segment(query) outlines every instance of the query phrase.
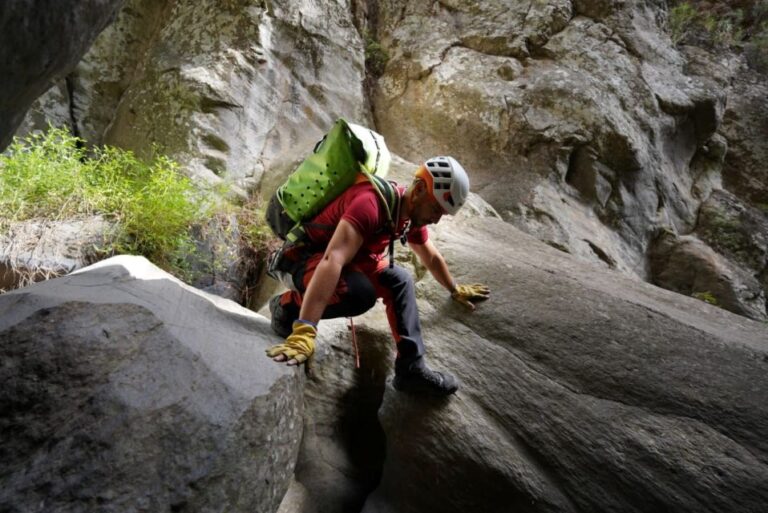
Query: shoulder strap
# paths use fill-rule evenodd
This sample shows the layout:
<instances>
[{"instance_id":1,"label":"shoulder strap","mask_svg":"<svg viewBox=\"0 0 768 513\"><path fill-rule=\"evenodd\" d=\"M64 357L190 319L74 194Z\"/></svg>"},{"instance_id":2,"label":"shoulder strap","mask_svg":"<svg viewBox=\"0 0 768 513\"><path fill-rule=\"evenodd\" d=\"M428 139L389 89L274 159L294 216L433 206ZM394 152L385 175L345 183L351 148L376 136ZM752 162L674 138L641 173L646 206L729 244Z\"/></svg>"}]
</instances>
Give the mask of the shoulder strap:
<instances>
[{"instance_id":1,"label":"shoulder strap","mask_svg":"<svg viewBox=\"0 0 768 513\"><path fill-rule=\"evenodd\" d=\"M371 183L375 192L376 192L384 207L387 217L388 228L393 234L396 229L396 220L392 217L396 217L399 210L399 195L394 185L385 179L367 172L368 171L360 170Z\"/></svg>"},{"instance_id":2,"label":"shoulder strap","mask_svg":"<svg viewBox=\"0 0 768 513\"><path fill-rule=\"evenodd\" d=\"M371 182L375 191L384 205L387 218L388 228L390 232L389 251L389 268L394 268L394 257L396 233L397 227L399 223L400 203L401 198L395 186L388 181L380 177L362 171Z\"/></svg>"}]
</instances>

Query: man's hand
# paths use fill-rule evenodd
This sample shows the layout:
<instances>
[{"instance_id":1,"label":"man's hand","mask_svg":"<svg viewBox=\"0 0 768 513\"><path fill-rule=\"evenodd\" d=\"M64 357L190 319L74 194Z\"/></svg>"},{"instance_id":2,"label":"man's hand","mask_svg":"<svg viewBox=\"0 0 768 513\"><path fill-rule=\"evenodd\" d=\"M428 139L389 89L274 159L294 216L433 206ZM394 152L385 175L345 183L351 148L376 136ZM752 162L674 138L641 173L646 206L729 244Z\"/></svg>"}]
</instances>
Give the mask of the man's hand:
<instances>
[{"instance_id":1,"label":"man's hand","mask_svg":"<svg viewBox=\"0 0 768 513\"><path fill-rule=\"evenodd\" d=\"M469 285L457 285L451 295L452 299L466 306L471 310L475 309L475 302L483 301L489 299L490 295L489 287L481 284L471 284Z\"/></svg>"},{"instance_id":2,"label":"man's hand","mask_svg":"<svg viewBox=\"0 0 768 513\"><path fill-rule=\"evenodd\" d=\"M297 321L292 324L293 331L286 339L284 343L276 345L267 349L266 354L277 362L282 362L287 361L288 366L298 365L308 360L314 352L317 333L316 328L311 325Z\"/></svg>"}]
</instances>

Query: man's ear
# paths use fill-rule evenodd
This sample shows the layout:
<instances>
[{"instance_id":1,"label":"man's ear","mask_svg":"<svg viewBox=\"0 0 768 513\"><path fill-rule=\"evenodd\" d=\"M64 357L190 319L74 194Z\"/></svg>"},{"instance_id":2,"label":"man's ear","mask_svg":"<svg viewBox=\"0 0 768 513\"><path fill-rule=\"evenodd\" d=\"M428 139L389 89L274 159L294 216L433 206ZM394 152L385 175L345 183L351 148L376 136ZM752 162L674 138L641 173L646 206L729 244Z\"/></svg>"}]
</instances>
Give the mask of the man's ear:
<instances>
[{"instance_id":1,"label":"man's ear","mask_svg":"<svg viewBox=\"0 0 768 513\"><path fill-rule=\"evenodd\" d=\"M415 197L420 198L423 196L426 191L426 185L425 181L420 178L415 178L412 185Z\"/></svg>"}]
</instances>

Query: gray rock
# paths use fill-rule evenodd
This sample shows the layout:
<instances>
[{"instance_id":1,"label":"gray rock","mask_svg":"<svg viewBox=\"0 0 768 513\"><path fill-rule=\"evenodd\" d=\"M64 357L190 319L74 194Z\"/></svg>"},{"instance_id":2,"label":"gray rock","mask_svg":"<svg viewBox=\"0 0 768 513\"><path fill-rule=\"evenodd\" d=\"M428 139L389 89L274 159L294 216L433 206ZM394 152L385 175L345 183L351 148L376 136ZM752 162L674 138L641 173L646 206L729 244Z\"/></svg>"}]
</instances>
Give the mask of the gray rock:
<instances>
[{"instance_id":1,"label":"gray rock","mask_svg":"<svg viewBox=\"0 0 768 513\"><path fill-rule=\"evenodd\" d=\"M707 244L694 236L678 236L668 231L663 231L650 247L649 256L652 282L666 289L713 302L729 311L758 320L766 320L766 296L763 288L755 276L716 252Z\"/></svg>"},{"instance_id":2,"label":"gray rock","mask_svg":"<svg viewBox=\"0 0 768 513\"><path fill-rule=\"evenodd\" d=\"M728 149L723 166L723 180L725 188L757 207L768 213L768 130L768 74L761 75L747 70L743 66L735 76L728 95L728 107L725 112L721 131L728 142Z\"/></svg>"},{"instance_id":3,"label":"gray rock","mask_svg":"<svg viewBox=\"0 0 768 513\"><path fill-rule=\"evenodd\" d=\"M347 5L306 0L274 3L165 1L129 0L113 25L107 28L69 78L73 117L78 132L91 144L110 144L133 150L144 157L154 151L153 144L183 165L189 174L199 180L209 182L227 181L239 190L258 187L266 169L278 170L306 155L339 115L364 124L369 117L365 107L363 41L355 26L352 12Z\"/></svg>"},{"instance_id":4,"label":"gray rock","mask_svg":"<svg viewBox=\"0 0 768 513\"><path fill-rule=\"evenodd\" d=\"M356 359L348 320L322 321L321 327L324 337L317 354L312 379L307 381L304 397L304 432L295 470L295 478L312 509L296 509L296 513L336 511L343 512L360 511L367 497L378 485L385 456L385 438L377 417L387 377L391 373L394 346L382 307L378 307L367 314L354 320L361 367L356 369Z\"/></svg>"},{"instance_id":5,"label":"gray rock","mask_svg":"<svg viewBox=\"0 0 768 513\"><path fill-rule=\"evenodd\" d=\"M712 247L757 277L762 276L762 285L768 295L768 282L766 274L768 267L768 212L755 208L744 202L734 195L724 190L715 190L701 206L696 233Z\"/></svg>"},{"instance_id":6,"label":"gray rock","mask_svg":"<svg viewBox=\"0 0 768 513\"><path fill-rule=\"evenodd\" d=\"M0 345L3 353L0 431L4 440L0 460L0 509L7 511L196 511L275 512L290 482L300 441L302 422L301 380L298 373L264 358L264 348L276 342L267 320L228 301L197 291L158 269L141 257L116 257L64 277L0 296Z\"/></svg>"},{"instance_id":7,"label":"gray rock","mask_svg":"<svg viewBox=\"0 0 768 513\"><path fill-rule=\"evenodd\" d=\"M64 275L93 263L101 257L100 249L109 237L111 225L100 216L92 216L87 218L62 221L33 220L13 223L5 234L0 235L0 290L8 290L26 285L33 282Z\"/></svg>"},{"instance_id":8,"label":"gray rock","mask_svg":"<svg viewBox=\"0 0 768 513\"><path fill-rule=\"evenodd\" d=\"M648 248L659 229L668 226L685 235L695 229L699 207L714 190L725 187L758 208L765 208L765 79L737 55L672 44L665 32L666 8L657 2L575 1L532 2L356 2L346 5L297 0L266 4L130 0L74 71L31 112L23 130L39 129L43 120L57 120L70 113L74 128L91 143L111 143L147 154L154 143L181 163L197 180L230 182L237 193L255 189L270 194L339 114L378 127L392 149L413 163L435 154L454 154L467 166L475 189L508 222L561 250L605 268L649 280ZM389 56L379 78L365 73L365 55L373 35ZM211 289L230 296L237 292L224 281Z\"/></svg>"},{"instance_id":9,"label":"gray rock","mask_svg":"<svg viewBox=\"0 0 768 513\"><path fill-rule=\"evenodd\" d=\"M391 58L374 91L373 104L377 125L392 149L413 162L433 153L451 153L464 162L471 175L474 187L506 220L554 246L586 260L647 279L646 249L657 226L672 225L684 233L694 228L700 192L718 177L699 180L696 191L689 167L692 156L711 139L723 115L726 81L686 68L686 61L663 33L658 9L639 2L563 2L535 3L489 1L478 4L462 2L419 3L393 2L380 6L378 29Z\"/></svg>"},{"instance_id":10,"label":"gray rock","mask_svg":"<svg viewBox=\"0 0 768 513\"><path fill-rule=\"evenodd\" d=\"M430 278L419 284L421 316L432 366L455 372L463 383L457 395L444 402L405 397L387 386L380 415L388 445L381 486L368 499L363 512L494 511L687 512L762 511L768 498L768 411L759 391L768 388L768 327L696 300L578 262L495 219L473 218L439 226L435 240L449 259L457 281L490 283L492 299L470 314L450 300L444 290ZM478 249L495 258L479 258Z\"/></svg>"},{"instance_id":11,"label":"gray rock","mask_svg":"<svg viewBox=\"0 0 768 513\"><path fill-rule=\"evenodd\" d=\"M13 133L22 121L32 102L51 86L54 81L62 77L76 65L101 31L113 19L124 0L59 1L55 0L24 0L5 3L0 13L0 32L2 36L0 47L0 58L3 79L0 84L0 151L6 147Z\"/></svg>"}]
</instances>

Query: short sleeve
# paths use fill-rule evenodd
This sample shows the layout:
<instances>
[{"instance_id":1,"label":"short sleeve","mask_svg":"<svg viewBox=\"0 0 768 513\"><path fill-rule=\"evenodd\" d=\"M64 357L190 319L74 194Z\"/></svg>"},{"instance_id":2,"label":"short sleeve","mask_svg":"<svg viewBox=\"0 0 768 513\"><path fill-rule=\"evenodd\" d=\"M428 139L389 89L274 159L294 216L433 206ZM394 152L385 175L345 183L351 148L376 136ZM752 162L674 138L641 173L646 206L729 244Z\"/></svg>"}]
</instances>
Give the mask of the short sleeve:
<instances>
[{"instance_id":1,"label":"short sleeve","mask_svg":"<svg viewBox=\"0 0 768 513\"><path fill-rule=\"evenodd\" d=\"M427 242L428 238L429 238L428 231L426 226L421 226L421 227L409 229L407 239L409 243L421 245Z\"/></svg>"},{"instance_id":2,"label":"short sleeve","mask_svg":"<svg viewBox=\"0 0 768 513\"><path fill-rule=\"evenodd\" d=\"M374 233L379 229L380 217L378 199L373 191L365 191L367 192L356 195L347 205L341 218L349 222L364 238Z\"/></svg>"}]
</instances>

